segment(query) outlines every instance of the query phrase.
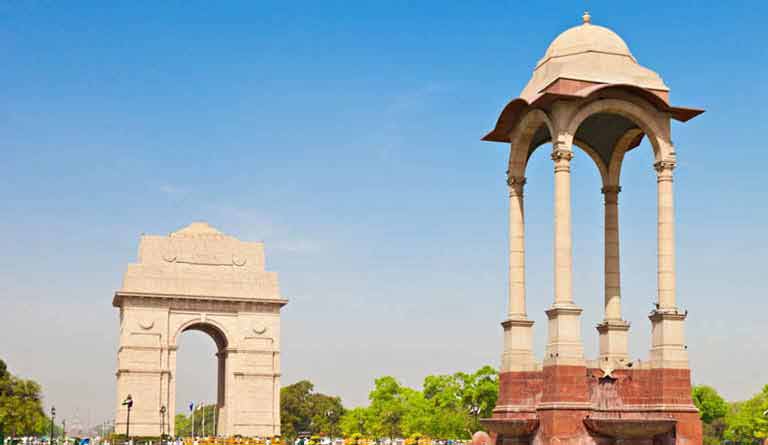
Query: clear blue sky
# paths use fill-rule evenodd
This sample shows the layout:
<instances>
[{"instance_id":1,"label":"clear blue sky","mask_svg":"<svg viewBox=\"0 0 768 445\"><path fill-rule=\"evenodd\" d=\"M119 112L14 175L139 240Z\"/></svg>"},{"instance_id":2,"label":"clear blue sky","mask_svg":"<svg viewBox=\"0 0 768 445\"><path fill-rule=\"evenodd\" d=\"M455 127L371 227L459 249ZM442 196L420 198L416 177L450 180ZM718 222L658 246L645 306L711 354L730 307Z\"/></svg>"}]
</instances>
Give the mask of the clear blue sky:
<instances>
[{"instance_id":1,"label":"clear blue sky","mask_svg":"<svg viewBox=\"0 0 768 445\"><path fill-rule=\"evenodd\" d=\"M292 300L283 313L283 383L309 377L321 391L341 395L348 405L364 403L374 377L390 373L410 385L419 385L424 375L498 364L506 296L506 190L504 174L508 147L479 141L507 101L519 93L550 41L590 10L594 23L610 27L626 40L638 61L659 72L672 89L672 103L707 108L707 114L672 130L679 158L676 174L679 301L689 311L688 340L695 382L713 384L729 399L746 398L767 382L765 261L768 256L765 178L768 88L768 8L765 2L588 1L541 2L245 2L214 5L208 2L3 2L0 6L0 252L0 354L14 372L41 381L47 400L63 414L97 422L112 416L118 316L110 301L128 262L134 261L140 232L165 234L200 218L241 239L266 241L268 268L279 272L284 295ZM647 358L650 324L646 317L655 295L655 182L648 145L628 154L621 198L622 267L625 317L632 322L631 356ZM596 171L586 156L578 152L573 168L576 299L584 308L584 337L588 355L595 356L602 297L602 199ZM533 157L527 188L529 313L535 321L536 348L541 353L546 334L543 310L552 302L552 165L543 149ZM189 333L180 350L179 407L191 399L214 398L213 342Z\"/></svg>"}]
</instances>

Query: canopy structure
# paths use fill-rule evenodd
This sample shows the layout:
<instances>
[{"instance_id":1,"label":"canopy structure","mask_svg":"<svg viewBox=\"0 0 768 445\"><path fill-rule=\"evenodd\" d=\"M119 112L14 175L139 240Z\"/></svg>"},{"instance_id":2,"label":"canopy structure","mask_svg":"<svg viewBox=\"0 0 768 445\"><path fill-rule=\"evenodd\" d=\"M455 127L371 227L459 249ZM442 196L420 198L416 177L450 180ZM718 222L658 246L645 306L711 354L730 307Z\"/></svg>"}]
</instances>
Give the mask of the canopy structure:
<instances>
[{"instance_id":1,"label":"canopy structure","mask_svg":"<svg viewBox=\"0 0 768 445\"><path fill-rule=\"evenodd\" d=\"M495 126L482 140L510 143L507 179L509 190L509 273L508 310L503 324L504 342L500 375L500 393L493 417L483 423L493 433L497 445L538 444L572 445L621 443L625 445L658 444L701 445L701 424L691 398L690 374L684 328L687 312L678 308L676 294L673 173L677 154L671 138L671 119L686 122L704 111L670 105L668 87L657 73L639 64L622 38L610 29L592 24L587 12L581 24L562 33L551 43L519 97L509 102L500 115ZM652 333L649 360L631 360L628 349L629 323L623 319L621 308L621 268L618 197L621 190L621 172L625 154L640 144L646 137L653 151L658 201L657 290L655 309L650 315ZM604 199L604 319L596 326L599 337L599 357L591 360L585 358L581 330L581 310L573 293L573 248L571 216L571 161L575 146L588 154L601 174ZM533 323L526 312L524 188L527 168L532 152L550 142L554 170L554 300L548 311L548 337L542 361L538 361L533 350Z\"/></svg>"}]
</instances>

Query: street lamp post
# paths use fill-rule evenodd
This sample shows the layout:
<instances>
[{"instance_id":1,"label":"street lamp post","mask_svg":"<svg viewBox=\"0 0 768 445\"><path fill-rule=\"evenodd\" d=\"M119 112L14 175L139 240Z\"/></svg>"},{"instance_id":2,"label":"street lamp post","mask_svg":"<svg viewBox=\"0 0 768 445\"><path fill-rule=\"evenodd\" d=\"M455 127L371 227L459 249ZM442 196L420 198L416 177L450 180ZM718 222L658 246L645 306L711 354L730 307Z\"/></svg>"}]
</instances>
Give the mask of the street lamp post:
<instances>
[{"instance_id":1,"label":"street lamp post","mask_svg":"<svg viewBox=\"0 0 768 445\"><path fill-rule=\"evenodd\" d=\"M164 432L165 424L165 418L166 408L163 404L160 409L161 421L161 434L160 439L161 445L162 445L165 434Z\"/></svg>"},{"instance_id":2,"label":"street lamp post","mask_svg":"<svg viewBox=\"0 0 768 445\"><path fill-rule=\"evenodd\" d=\"M123 403L121 404L127 407L126 434L126 438L128 442L129 444L130 442L130 436L129 432L130 420L130 412L133 405L133 401L132 397L129 393Z\"/></svg>"},{"instance_id":3,"label":"street lamp post","mask_svg":"<svg viewBox=\"0 0 768 445\"><path fill-rule=\"evenodd\" d=\"M51 407L51 422L50 437L50 441L51 445L53 444L54 432L54 426L56 411L55 407Z\"/></svg>"}]
</instances>

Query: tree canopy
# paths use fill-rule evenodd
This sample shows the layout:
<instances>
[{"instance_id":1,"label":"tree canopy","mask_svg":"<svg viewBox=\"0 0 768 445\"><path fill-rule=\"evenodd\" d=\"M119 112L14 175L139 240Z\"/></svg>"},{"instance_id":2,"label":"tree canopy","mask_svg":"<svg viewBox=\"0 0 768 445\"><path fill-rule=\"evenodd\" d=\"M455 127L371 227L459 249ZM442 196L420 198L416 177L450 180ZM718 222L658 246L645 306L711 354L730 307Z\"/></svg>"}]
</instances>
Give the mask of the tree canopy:
<instances>
[{"instance_id":1,"label":"tree canopy","mask_svg":"<svg viewBox=\"0 0 768 445\"><path fill-rule=\"evenodd\" d=\"M294 384L283 387L280 394L281 418L281 430L283 435L292 438L301 433L307 433L311 435L320 434L334 435L340 433L340 421L345 412L340 398L315 392L313 384L305 379Z\"/></svg>"},{"instance_id":2,"label":"tree canopy","mask_svg":"<svg viewBox=\"0 0 768 445\"><path fill-rule=\"evenodd\" d=\"M704 385L698 385L693 388L692 393L692 398L694 403L699 410L701 420L705 423L709 424L718 419L725 417L729 407L727 403L717 392L714 388Z\"/></svg>"},{"instance_id":3,"label":"tree canopy","mask_svg":"<svg viewBox=\"0 0 768 445\"><path fill-rule=\"evenodd\" d=\"M734 403L725 418L725 422L727 426L725 433L725 438L737 442L750 442L754 439L764 439L768 438L768 385L765 385L761 391L750 399L744 402Z\"/></svg>"},{"instance_id":4,"label":"tree canopy","mask_svg":"<svg viewBox=\"0 0 768 445\"><path fill-rule=\"evenodd\" d=\"M465 439L470 437L472 433L480 429L479 418L490 417L498 396L498 378L496 370L489 366L486 366L470 374L460 372L452 375L433 375L425 378L421 391L403 386L394 377L386 376L375 380L373 389L369 395L370 406L352 409L342 418L341 425L343 432L348 435L358 434L382 438L407 437L418 435L426 435L434 438L457 439Z\"/></svg>"},{"instance_id":5,"label":"tree canopy","mask_svg":"<svg viewBox=\"0 0 768 445\"><path fill-rule=\"evenodd\" d=\"M40 385L33 381L19 378L10 373L5 362L0 359L0 424L4 425L5 433L12 436L23 436L42 435L46 433L49 422L43 411L41 391Z\"/></svg>"}]
</instances>

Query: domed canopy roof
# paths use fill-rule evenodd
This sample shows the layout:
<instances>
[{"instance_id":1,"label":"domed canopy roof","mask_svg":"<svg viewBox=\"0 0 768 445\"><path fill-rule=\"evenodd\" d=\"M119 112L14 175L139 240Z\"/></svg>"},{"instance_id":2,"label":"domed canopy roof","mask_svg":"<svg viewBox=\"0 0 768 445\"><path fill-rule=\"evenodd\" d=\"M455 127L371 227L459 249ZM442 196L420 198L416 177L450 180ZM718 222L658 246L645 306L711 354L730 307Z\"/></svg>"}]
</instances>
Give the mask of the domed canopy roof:
<instances>
[{"instance_id":1,"label":"domed canopy roof","mask_svg":"<svg viewBox=\"0 0 768 445\"><path fill-rule=\"evenodd\" d=\"M635 60L628 47L621 37L611 30L601 26L593 25L588 21L586 21L580 26L573 27L563 32L551 43L546 52L544 58L538 63L540 65L552 57L560 57L588 52L591 51L630 57Z\"/></svg>"},{"instance_id":2,"label":"domed canopy roof","mask_svg":"<svg viewBox=\"0 0 768 445\"><path fill-rule=\"evenodd\" d=\"M554 39L535 68L532 76L518 98L509 102L499 116L495 128L482 138L487 141L509 142L509 135L518 121L528 110L538 108L546 110L558 100L581 100L598 95L629 94L639 96L661 112L668 113L674 119L685 122L705 111L700 109L674 106L669 103L669 89L657 73L639 64L622 38L610 29L592 24L590 14L584 13L582 24L567 30Z\"/></svg>"},{"instance_id":3,"label":"domed canopy roof","mask_svg":"<svg viewBox=\"0 0 768 445\"><path fill-rule=\"evenodd\" d=\"M558 78L602 84L620 84L631 85L659 92L665 92L669 90L659 75L653 71L638 64L624 40L610 29L592 24L590 14L584 13L582 25L571 28L560 34L549 46L544 56L537 65L530 81L521 94L524 99L531 101Z\"/></svg>"}]
</instances>

